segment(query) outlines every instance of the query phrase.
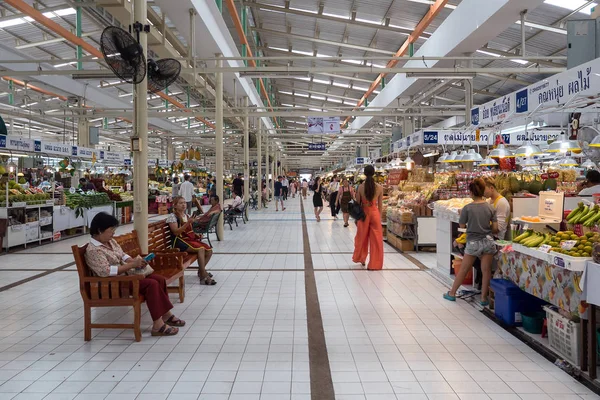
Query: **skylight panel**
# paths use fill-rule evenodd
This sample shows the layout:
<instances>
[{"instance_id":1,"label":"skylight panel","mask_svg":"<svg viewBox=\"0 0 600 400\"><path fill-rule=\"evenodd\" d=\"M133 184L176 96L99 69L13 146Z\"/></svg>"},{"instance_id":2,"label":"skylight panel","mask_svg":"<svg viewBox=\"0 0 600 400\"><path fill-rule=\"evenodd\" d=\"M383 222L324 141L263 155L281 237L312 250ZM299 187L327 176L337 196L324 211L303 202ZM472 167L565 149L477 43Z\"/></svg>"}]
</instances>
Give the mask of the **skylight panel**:
<instances>
[{"instance_id":1,"label":"skylight panel","mask_svg":"<svg viewBox=\"0 0 600 400\"><path fill-rule=\"evenodd\" d=\"M552 5L563 8L568 10L573 11L586 4L588 2L584 0L545 0L544 3ZM592 3L578 12L589 15L591 14L591 9L597 6L597 3Z\"/></svg>"},{"instance_id":2,"label":"skylight panel","mask_svg":"<svg viewBox=\"0 0 600 400\"><path fill-rule=\"evenodd\" d=\"M10 19L0 22L0 28L5 28L18 25L24 24L27 22L32 22L35 20L30 17L26 17L22 18L18 18ZM55 10L57 11L43 13L44 16L51 19L61 16L66 16L74 14L76 12L74 8L64 8L66 9Z\"/></svg>"}]
</instances>

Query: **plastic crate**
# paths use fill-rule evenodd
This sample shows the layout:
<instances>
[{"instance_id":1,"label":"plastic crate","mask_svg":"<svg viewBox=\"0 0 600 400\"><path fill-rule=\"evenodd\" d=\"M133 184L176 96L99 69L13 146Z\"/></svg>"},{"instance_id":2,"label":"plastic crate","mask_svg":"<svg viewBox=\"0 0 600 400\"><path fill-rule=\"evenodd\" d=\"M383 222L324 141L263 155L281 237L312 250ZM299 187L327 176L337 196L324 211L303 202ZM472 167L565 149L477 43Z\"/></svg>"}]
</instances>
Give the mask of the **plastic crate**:
<instances>
[{"instance_id":1,"label":"plastic crate","mask_svg":"<svg viewBox=\"0 0 600 400\"><path fill-rule=\"evenodd\" d=\"M544 309L546 312L547 318L548 336L550 347L563 357L574 365L579 366L580 358L579 360L581 342L580 341L580 323L576 323L561 315L551 307L545 305Z\"/></svg>"},{"instance_id":2,"label":"plastic crate","mask_svg":"<svg viewBox=\"0 0 600 400\"><path fill-rule=\"evenodd\" d=\"M494 293L494 311L496 316L506 324L512 326L520 326L522 323L522 312L530 312L541 311L542 305L547 304L542 300L523 291L511 281L503 279L491 279L490 286Z\"/></svg>"}]
</instances>

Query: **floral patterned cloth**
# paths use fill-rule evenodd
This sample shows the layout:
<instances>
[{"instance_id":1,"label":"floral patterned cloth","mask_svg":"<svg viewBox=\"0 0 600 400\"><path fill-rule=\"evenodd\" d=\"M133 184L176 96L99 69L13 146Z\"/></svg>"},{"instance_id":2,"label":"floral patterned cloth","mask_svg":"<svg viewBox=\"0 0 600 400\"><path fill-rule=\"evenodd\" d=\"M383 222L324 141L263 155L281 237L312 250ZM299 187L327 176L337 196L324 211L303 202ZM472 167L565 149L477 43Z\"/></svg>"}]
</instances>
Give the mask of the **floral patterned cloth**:
<instances>
[{"instance_id":1,"label":"floral patterned cloth","mask_svg":"<svg viewBox=\"0 0 600 400\"><path fill-rule=\"evenodd\" d=\"M118 266L123 264L131 257L124 253L122 249L113 238L107 245L103 245L103 244L92 238L85 253L85 259L88 266L97 277L105 277L117 275Z\"/></svg>"},{"instance_id":2,"label":"floral patterned cloth","mask_svg":"<svg viewBox=\"0 0 600 400\"><path fill-rule=\"evenodd\" d=\"M498 260L499 271L503 278L509 279L524 291L558 307L570 313L574 316L583 316L586 310L583 293L578 284L583 272L577 272L558 267L539 259L515 251L501 254Z\"/></svg>"}]
</instances>

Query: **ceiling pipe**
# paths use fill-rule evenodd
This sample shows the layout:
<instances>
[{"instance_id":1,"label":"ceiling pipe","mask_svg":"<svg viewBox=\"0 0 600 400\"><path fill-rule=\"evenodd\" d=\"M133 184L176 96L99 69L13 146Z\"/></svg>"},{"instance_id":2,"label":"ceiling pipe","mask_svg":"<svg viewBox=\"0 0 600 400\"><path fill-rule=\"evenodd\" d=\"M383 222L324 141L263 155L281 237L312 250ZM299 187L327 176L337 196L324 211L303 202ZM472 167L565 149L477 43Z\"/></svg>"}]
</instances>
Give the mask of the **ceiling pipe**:
<instances>
[{"instance_id":1,"label":"ceiling pipe","mask_svg":"<svg viewBox=\"0 0 600 400\"><path fill-rule=\"evenodd\" d=\"M4 0L4 2L30 17L43 26L49 29L60 36L64 37L68 41L76 45L81 46L81 48L93 56L103 59L104 57L102 52L81 38L78 37L51 19L43 15L43 13L21 0ZM163 99L168 101L172 104L179 108L183 108L183 104L179 103L178 101L162 92L157 93ZM208 126L215 127L212 123L201 118L197 117L198 121L202 122Z\"/></svg>"}]
</instances>

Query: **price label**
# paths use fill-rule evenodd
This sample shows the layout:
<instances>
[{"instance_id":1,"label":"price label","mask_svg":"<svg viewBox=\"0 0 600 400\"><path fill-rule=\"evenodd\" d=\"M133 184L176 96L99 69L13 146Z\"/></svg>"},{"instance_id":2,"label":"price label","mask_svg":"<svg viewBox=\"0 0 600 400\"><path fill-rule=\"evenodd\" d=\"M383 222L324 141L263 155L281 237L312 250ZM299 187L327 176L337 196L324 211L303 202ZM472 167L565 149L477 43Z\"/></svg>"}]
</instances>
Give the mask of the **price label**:
<instances>
[{"instance_id":1,"label":"price label","mask_svg":"<svg viewBox=\"0 0 600 400\"><path fill-rule=\"evenodd\" d=\"M522 229L525 231L526 230L528 230L529 226L528 224L524 224Z\"/></svg>"},{"instance_id":2,"label":"price label","mask_svg":"<svg viewBox=\"0 0 600 400\"><path fill-rule=\"evenodd\" d=\"M571 250L577 243L577 241L575 240L569 240L565 241L561 241L560 245L563 250Z\"/></svg>"},{"instance_id":3,"label":"price label","mask_svg":"<svg viewBox=\"0 0 600 400\"><path fill-rule=\"evenodd\" d=\"M543 251L541 252L548 253L551 249L552 248L551 246L547 244L544 244L540 246L538 250Z\"/></svg>"}]
</instances>

